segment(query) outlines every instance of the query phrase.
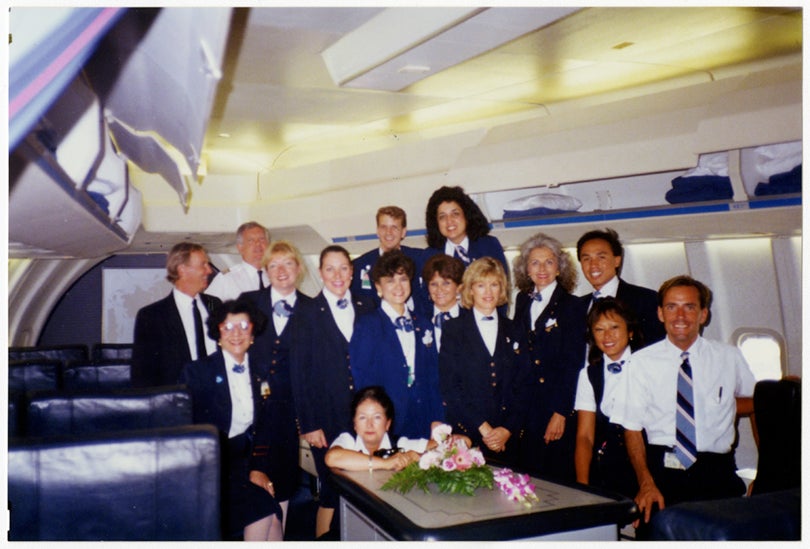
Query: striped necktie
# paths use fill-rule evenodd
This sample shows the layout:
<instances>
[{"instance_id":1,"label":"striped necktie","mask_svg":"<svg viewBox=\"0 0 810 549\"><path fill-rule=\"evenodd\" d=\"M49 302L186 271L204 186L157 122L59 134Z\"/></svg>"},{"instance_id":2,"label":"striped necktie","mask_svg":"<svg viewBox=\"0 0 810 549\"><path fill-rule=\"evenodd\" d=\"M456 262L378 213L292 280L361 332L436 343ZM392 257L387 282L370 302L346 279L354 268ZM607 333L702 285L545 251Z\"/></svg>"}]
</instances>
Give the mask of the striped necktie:
<instances>
[{"instance_id":1,"label":"striped necktie","mask_svg":"<svg viewBox=\"0 0 810 549\"><path fill-rule=\"evenodd\" d=\"M455 248L455 254L465 265L469 265L471 261L467 253L467 251L463 246L457 245Z\"/></svg>"},{"instance_id":2,"label":"striped necktie","mask_svg":"<svg viewBox=\"0 0 810 549\"><path fill-rule=\"evenodd\" d=\"M694 400L692 370L687 351L680 354L683 361L678 371L677 396L676 435L675 454L683 466L688 469L697 459L696 436L694 409Z\"/></svg>"},{"instance_id":3,"label":"striped necktie","mask_svg":"<svg viewBox=\"0 0 810 549\"><path fill-rule=\"evenodd\" d=\"M286 318L290 316L293 312L293 308L284 300L280 300L275 303L273 307L273 313L279 316Z\"/></svg>"}]
</instances>

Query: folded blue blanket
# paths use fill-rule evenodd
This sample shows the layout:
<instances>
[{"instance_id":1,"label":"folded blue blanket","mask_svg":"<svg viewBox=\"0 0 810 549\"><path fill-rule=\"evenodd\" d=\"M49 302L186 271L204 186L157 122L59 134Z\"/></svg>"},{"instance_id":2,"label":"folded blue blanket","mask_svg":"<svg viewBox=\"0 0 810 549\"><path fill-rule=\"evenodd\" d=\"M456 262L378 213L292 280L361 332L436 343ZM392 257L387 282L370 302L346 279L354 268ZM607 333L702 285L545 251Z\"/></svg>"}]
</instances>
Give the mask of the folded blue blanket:
<instances>
[{"instance_id":1,"label":"folded blue blanket","mask_svg":"<svg viewBox=\"0 0 810 549\"><path fill-rule=\"evenodd\" d=\"M672 180L672 187L665 195L665 199L671 204L702 201L721 200L728 200L733 197L733 193L730 178L726 176L695 176L691 177L678 177Z\"/></svg>"}]
</instances>

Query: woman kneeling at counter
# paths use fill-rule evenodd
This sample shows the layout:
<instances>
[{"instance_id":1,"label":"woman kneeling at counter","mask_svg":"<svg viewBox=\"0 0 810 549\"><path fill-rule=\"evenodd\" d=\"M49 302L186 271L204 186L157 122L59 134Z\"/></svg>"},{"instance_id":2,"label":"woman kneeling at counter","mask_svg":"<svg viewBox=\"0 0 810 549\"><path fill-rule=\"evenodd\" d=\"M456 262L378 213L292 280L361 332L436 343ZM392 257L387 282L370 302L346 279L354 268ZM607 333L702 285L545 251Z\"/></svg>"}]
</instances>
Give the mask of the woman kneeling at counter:
<instances>
[{"instance_id":1,"label":"woman kneeling at counter","mask_svg":"<svg viewBox=\"0 0 810 549\"><path fill-rule=\"evenodd\" d=\"M411 463L419 460L421 453L436 447L436 441L422 438L412 440L401 436L397 441L397 448L392 447L388 432L394 417L394 404L383 388L379 386L369 386L358 391L353 398L352 405L353 426L356 435L346 432L339 435L332 444L325 457L325 461L328 466L351 471L366 470L390 470L399 471ZM466 437L460 437L470 446L470 440Z\"/></svg>"}]
</instances>

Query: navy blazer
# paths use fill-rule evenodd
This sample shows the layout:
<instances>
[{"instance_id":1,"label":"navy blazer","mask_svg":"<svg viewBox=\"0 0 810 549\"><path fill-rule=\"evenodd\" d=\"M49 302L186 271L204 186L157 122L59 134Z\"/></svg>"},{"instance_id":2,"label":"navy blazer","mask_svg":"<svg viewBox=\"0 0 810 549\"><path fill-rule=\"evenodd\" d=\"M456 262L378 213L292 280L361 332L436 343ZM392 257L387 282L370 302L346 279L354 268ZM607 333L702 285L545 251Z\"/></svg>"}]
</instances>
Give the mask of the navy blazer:
<instances>
[{"instance_id":1,"label":"navy blazer","mask_svg":"<svg viewBox=\"0 0 810 549\"><path fill-rule=\"evenodd\" d=\"M432 322L424 316L413 315L415 342L415 382L408 388L406 360L394 325L382 307L363 315L358 319L349 348L356 388L360 389L370 385L382 385L393 401L395 414L391 432L398 436L413 438L430 438L430 422L444 420L444 414L439 387L438 356Z\"/></svg>"},{"instance_id":2,"label":"navy blazer","mask_svg":"<svg viewBox=\"0 0 810 549\"><path fill-rule=\"evenodd\" d=\"M663 324L658 317L658 299L657 292L651 289L631 284L626 282L620 278L617 290L616 297L631 309L636 316L643 337L644 347L661 340L667 335ZM591 292L580 297L587 315L593 296Z\"/></svg>"},{"instance_id":3,"label":"navy blazer","mask_svg":"<svg viewBox=\"0 0 810 549\"><path fill-rule=\"evenodd\" d=\"M485 257L491 257L500 261L502 263L508 278L510 270L501 243L496 237L489 235L485 235L475 240L470 239L469 248L467 254L471 261ZM425 250L424 261L437 254L441 254L445 253L444 247L439 249L435 248L429 248Z\"/></svg>"},{"instance_id":4,"label":"navy blazer","mask_svg":"<svg viewBox=\"0 0 810 549\"><path fill-rule=\"evenodd\" d=\"M287 500L294 494L298 483L299 449L298 432L292 387L290 361L289 356L292 343L292 326L301 307L313 299L296 290L296 299L292 314L280 335L276 332L271 301L271 286L263 289L244 293L239 296L253 301L268 320L264 332L254 335L254 342L250 351L256 367L262 369L257 373L268 382L270 391L268 399L268 413L274 427L270 430L270 457L274 470L280 474L273 479L277 499L282 501Z\"/></svg>"},{"instance_id":5,"label":"navy blazer","mask_svg":"<svg viewBox=\"0 0 810 549\"><path fill-rule=\"evenodd\" d=\"M469 239L469 250L467 250L467 254L471 262L482 257L490 257L501 262L508 280L510 269L501 244L497 238L490 235L485 235L475 240ZM421 306L423 311L432 311L432 303L429 298L429 293L427 290L427 285L430 281L425 281L421 296ZM434 255L446 253L443 246L439 249L435 248L428 248L424 251L422 266ZM497 308L500 315L506 316L508 311L508 305L503 305Z\"/></svg>"},{"instance_id":6,"label":"navy blazer","mask_svg":"<svg viewBox=\"0 0 810 549\"><path fill-rule=\"evenodd\" d=\"M264 331L260 334L255 334L251 354L262 357L261 365L269 368L268 372L263 372L267 377L270 383L272 400L293 400L290 376L289 354L292 343L292 325L297 316L297 312L304 304L314 299L296 290L296 302L293 308L293 313L289 318L287 324L281 334L277 334L273 318L273 310L271 300L271 286L263 289L243 293L239 296L251 300L267 318L267 323Z\"/></svg>"},{"instance_id":7,"label":"navy blazer","mask_svg":"<svg viewBox=\"0 0 810 549\"><path fill-rule=\"evenodd\" d=\"M555 411L567 418L573 413L578 375L585 362L586 338L585 313L582 302L579 298L570 294L558 283L544 310L535 323L531 325L530 307L533 300L527 292L517 294L514 319L527 336L531 368L531 384L533 394L530 413L531 423L544 433L548 422Z\"/></svg>"},{"instance_id":8,"label":"navy blazer","mask_svg":"<svg viewBox=\"0 0 810 549\"><path fill-rule=\"evenodd\" d=\"M233 405L231 399L223 351L219 348L216 352L200 360L188 363L183 369L179 378L179 382L187 386L192 397L193 418L195 423L213 424L221 433L223 440L227 440L231 424ZM261 395L261 384L264 379L256 373L261 369L253 358L249 356L247 373L250 377L253 396L254 412L254 422L248 430L253 444L250 461L250 469L264 472L271 478L277 476L272 469L272 462L268 458L270 439L271 420L265 410L267 399Z\"/></svg>"},{"instance_id":9,"label":"navy blazer","mask_svg":"<svg viewBox=\"0 0 810 549\"><path fill-rule=\"evenodd\" d=\"M322 292L312 300L301 304L296 311L297 317L292 326L292 343L290 354L292 389L301 434L323 429L329 444L342 432L352 432L351 400L356 389L349 359L349 343L343 335L334 319L327 301ZM375 307L370 298L352 295L352 305L355 310L355 326L359 317L365 312L373 311Z\"/></svg>"},{"instance_id":10,"label":"navy blazer","mask_svg":"<svg viewBox=\"0 0 810 549\"><path fill-rule=\"evenodd\" d=\"M528 385L529 368L525 337L514 323L506 317L497 316L498 332L494 355L490 354L478 329L473 312L462 308L458 317L447 321L443 324L441 349L439 355L439 368L441 393L446 404L446 417L454 432L467 434L478 447L483 443L478 427L486 421L493 427L503 426L512 433L510 441L517 440L524 425L529 396Z\"/></svg>"},{"instance_id":11,"label":"navy blazer","mask_svg":"<svg viewBox=\"0 0 810 549\"><path fill-rule=\"evenodd\" d=\"M373 283L370 277L370 272L380 257L379 246L352 260L353 266L353 275L350 289L352 296L367 296L371 298L376 306L379 307L381 300ZM421 267L423 264L423 250L406 246L400 246L400 250L408 257L414 261L415 271L411 283L412 297L413 295L415 303L421 294L418 291L422 284L421 277ZM365 276L368 288L364 288L362 283Z\"/></svg>"},{"instance_id":12,"label":"navy blazer","mask_svg":"<svg viewBox=\"0 0 810 549\"><path fill-rule=\"evenodd\" d=\"M191 353L181 318L171 292L167 297L144 307L138 311L135 322L133 342L131 381L133 387L148 387L175 384L185 364L191 361ZM218 298L204 294L200 294L201 299L209 313L222 302Z\"/></svg>"}]
</instances>

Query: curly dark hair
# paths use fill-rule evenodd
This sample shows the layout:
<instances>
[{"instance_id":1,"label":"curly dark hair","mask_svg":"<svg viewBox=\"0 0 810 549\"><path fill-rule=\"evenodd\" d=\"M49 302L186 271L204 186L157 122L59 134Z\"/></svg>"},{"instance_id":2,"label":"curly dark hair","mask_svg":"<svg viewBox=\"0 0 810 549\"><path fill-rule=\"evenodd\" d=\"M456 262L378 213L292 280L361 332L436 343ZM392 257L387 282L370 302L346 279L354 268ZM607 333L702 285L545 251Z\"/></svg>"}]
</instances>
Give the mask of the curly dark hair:
<instances>
[{"instance_id":1,"label":"curly dark hair","mask_svg":"<svg viewBox=\"0 0 810 549\"><path fill-rule=\"evenodd\" d=\"M226 319L229 314L247 314L253 327L253 335L257 335L263 332L266 326L267 320L267 316L257 308L253 301L247 298L241 297L235 300L229 300L224 302L218 306L210 313L206 322L207 332L208 336L215 341L219 341L221 336L219 326Z\"/></svg>"},{"instance_id":2,"label":"curly dark hair","mask_svg":"<svg viewBox=\"0 0 810 549\"><path fill-rule=\"evenodd\" d=\"M636 351L644 346L644 340L635 313L622 301L611 296L594 300L587 317L589 351L588 356L588 364L594 364L598 363L602 356L602 351L596 346L593 334L593 326L601 317L605 316L609 317L613 316L621 318L625 321L630 340L629 345L632 351Z\"/></svg>"},{"instance_id":3,"label":"curly dark hair","mask_svg":"<svg viewBox=\"0 0 810 549\"><path fill-rule=\"evenodd\" d=\"M393 250L388 252L383 253L371 269L370 276L372 282L376 284L383 277L389 276L393 277L396 273L402 273L406 274L409 280L412 280L415 272L415 265L413 260L407 256L400 250Z\"/></svg>"},{"instance_id":4,"label":"curly dark hair","mask_svg":"<svg viewBox=\"0 0 810 549\"><path fill-rule=\"evenodd\" d=\"M427 243L429 248L443 249L447 238L440 233L438 224L437 213L439 205L444 202L455 202L460 206L464 214L466 222L466 234L470 240L474 241L490 233L490 227L488 221L479 207L464 191L463 187L457 186L453 187L443 186L435 191L431 196L427 204L425 222Z\"/></svg>"}]
</instances>

